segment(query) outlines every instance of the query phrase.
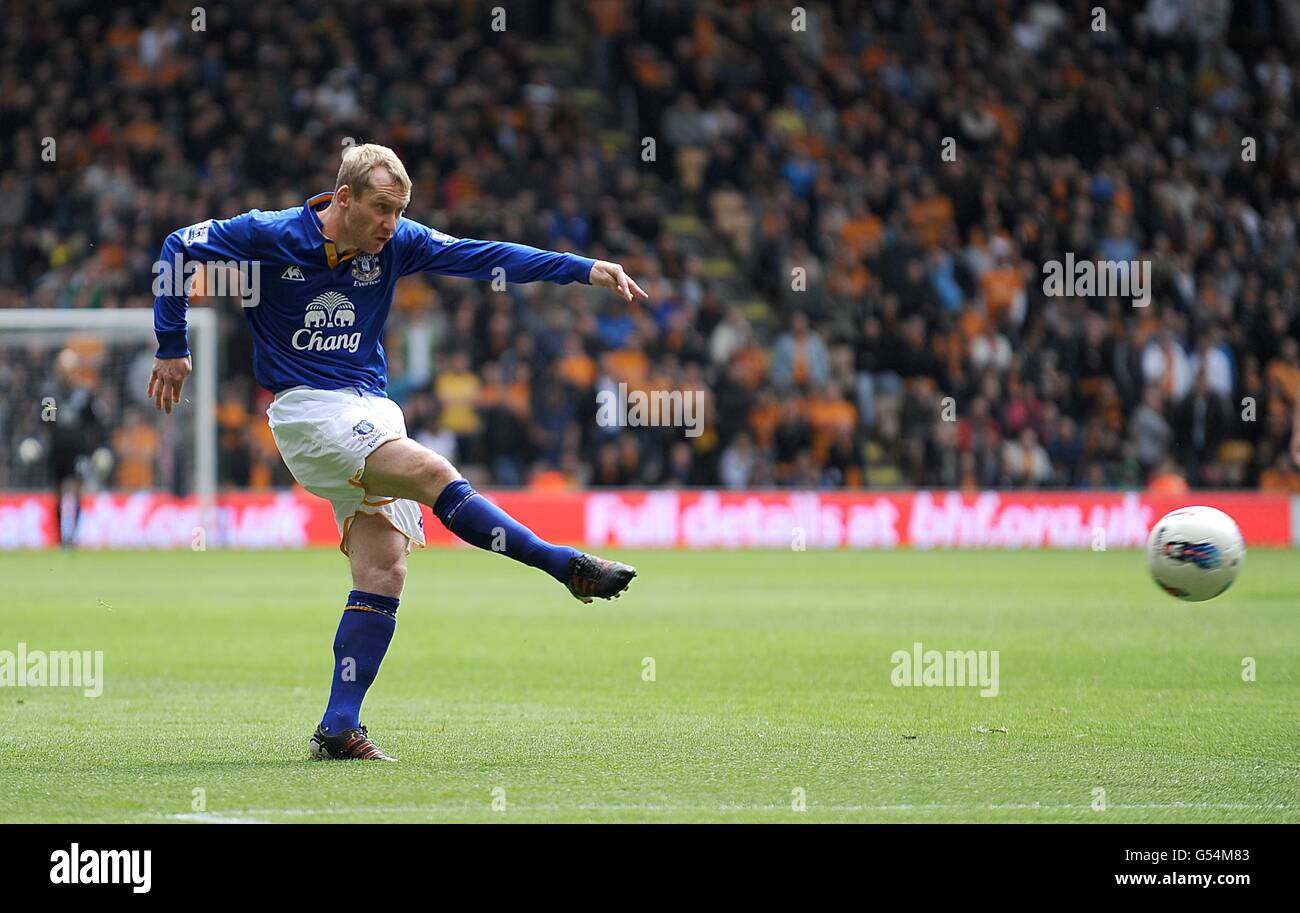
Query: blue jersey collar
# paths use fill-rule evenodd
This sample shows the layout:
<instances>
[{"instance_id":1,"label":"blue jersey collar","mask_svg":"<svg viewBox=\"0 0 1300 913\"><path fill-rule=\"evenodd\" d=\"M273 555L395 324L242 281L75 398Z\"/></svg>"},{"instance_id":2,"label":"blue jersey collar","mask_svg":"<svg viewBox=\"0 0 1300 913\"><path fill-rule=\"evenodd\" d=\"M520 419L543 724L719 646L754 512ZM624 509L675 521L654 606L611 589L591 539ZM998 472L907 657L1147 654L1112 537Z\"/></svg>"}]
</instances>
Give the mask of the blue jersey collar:
<instances>
[{"instance_id":1,"label":"blue jersey collar","mask_svg":"<svg viewBox=\"0 0 1300 913\"><path fill-rule=\"evenodd\" d=\"M332 200L334 196L334 191L326 191L309 198L303 203L303 218L308 224L308 237L319 243L323 247L327 261L331 269L354 256L357 251L352 251L340 256L334 242L326 238L323 234L320 218L316 210L325 208Z\"/></svg>"}]
</instances>

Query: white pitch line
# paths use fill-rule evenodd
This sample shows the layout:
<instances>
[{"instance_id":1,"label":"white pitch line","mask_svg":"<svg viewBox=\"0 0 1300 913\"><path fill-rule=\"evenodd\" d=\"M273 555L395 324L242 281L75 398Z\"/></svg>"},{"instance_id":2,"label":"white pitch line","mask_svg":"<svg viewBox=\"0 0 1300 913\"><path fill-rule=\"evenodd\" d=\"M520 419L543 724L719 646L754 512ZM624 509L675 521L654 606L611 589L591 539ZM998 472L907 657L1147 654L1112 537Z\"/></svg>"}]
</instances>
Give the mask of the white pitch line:
<instances>
[{"instance_id":1,"label":"white pitch line","mask_svg":"<svg viewBox=\"0 0 1300 913\"><path fill-rule=\"evenodd\" d=\"M339 814L360 816L382 814L420 813L428 815L451 814L490 810L485 802L484 807L465 805L426 805L266 809L246 809L227 816L204 813L165 816L177 820L207 821L213 823L269 823L257 819L263 816L304 817ZM749 813L788 812L793 815L806 814L793 811L787 804L698 806L691 805L627 804L584 803L571 805L511 804L501 815L537 813L625 812L678 813ZM809 803L806 811L823 813L914 812L935 811L973 813L1000 811L1093 811L1089 803L1067 805L1028 803L976 805L945 804L819 805ZM1226 811L1297 811L1300 806L1281 804L1217 803L1176 803L1107 804L1105 811L1092 813L1102 815L1107 812L1144 810L1167 811L1183 810Z\"/></svg>"},{"instance_id":2,"label":"white pitch line","mask_svg":"<svg viewBox=\"0 0 1300 913\"><path fill-rule=\"evenodd\" d=\"M247 818L234 815L227 815L219 813L201 812L197 813L181 813L161 816L170 820L217 824L267 824L271 822L254 818Z\"/></svg>"}]
</instances>

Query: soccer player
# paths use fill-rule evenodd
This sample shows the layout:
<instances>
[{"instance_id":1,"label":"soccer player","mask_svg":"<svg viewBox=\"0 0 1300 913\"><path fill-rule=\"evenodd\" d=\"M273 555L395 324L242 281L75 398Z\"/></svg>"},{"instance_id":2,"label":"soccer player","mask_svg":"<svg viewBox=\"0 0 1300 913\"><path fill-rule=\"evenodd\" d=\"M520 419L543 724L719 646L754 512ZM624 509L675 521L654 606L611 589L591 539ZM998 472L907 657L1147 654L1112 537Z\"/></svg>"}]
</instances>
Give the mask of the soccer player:
<instances>
[{"instance_id":1,"label":"soccer player","mask_svg":"<svg viewBox=\"0 0 1300 913\"><path fill-rule=\"evenodd\" d=\"M618 596L637 573L633 567L546 542L475 491L446 459L407 437L402 410L386 396L386 363L381 341L398 277L422 271L483 280L581 282L613 289L627 301L648 296L619 264L505 242L456 239L404 217L412 184L398 156L388 147L367 143L346 149L333 191L310 197L302 206L276 212L251 211L226 220L209 220L171 233L163 243L159 277L186 261L256 269L261 289L244 311L253 337L253 371L258 382L276 395L268 410L269 425L285 463L300 484L333 505L343 553L349 558L353 583L334 642L335 662L329 703L308 747L314 759L393 760L377 747L360 721L360 706L393 636L411 546L425 544L420 503L426 504L449 531L476 547L498 551L551 575L582 602ZM172 284L156 281L155 330L159 345L148 389L157 408L170 413L192 368L186 333L186 297Z\"/></svg>"},{"instance_id":2,"label":"soccer player","mask_svg":"<svg viewBox=\"0 0 1300 913\"><path fill-rule=\"evenodd\" d=\"M93 389L82 375L80 357L71 348L62 350L56 360L57 387L53 390L54 412L49 442L49 469L54 492L55 524L61 547L65 549L75 547L81 514L82 462L105 438L103 423L99 419L100 409ZM71 510L66 510L70 500Z\"/></svg>"},{"instance_id":3,"label":"soccer player","mask_svg":"<svg viewBox=\"0 0 1300 913\"><path fill-rule=\"evenodd\" d=\"M1298 470L1300 467L1300 391L1297 391L1296 402L1295 402L1292 425L1292 436L1290 444L1290 449L1293 462Z\"/></svg>"}]
</instances>

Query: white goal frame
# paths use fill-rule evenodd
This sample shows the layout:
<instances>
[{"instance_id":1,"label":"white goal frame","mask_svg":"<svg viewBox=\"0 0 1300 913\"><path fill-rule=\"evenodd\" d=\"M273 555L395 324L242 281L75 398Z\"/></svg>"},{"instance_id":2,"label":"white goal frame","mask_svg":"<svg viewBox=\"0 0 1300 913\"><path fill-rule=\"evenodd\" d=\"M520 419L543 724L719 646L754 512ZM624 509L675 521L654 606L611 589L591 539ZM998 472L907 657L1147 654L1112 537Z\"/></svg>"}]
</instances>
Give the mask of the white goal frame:
<instances>
[{"instance_id":1,"label":"white goal frame","mask_svg":"<svg viewBox=\"0 0 1300 913\"><path fill-rule=\"evenodd\" d=\"M187 320L195 370L186 385L187 397L193 405L194 435L194 491L203 517L212 517L217 489L217 446L216 423L217 373L217 314L208 306L188 309ZM45 330L67 333L128 332L145 339L153 337L154 315L152 308L98 309L0 309L0 334L16 330L36 331Z\"/></svg>"}]
</instances>

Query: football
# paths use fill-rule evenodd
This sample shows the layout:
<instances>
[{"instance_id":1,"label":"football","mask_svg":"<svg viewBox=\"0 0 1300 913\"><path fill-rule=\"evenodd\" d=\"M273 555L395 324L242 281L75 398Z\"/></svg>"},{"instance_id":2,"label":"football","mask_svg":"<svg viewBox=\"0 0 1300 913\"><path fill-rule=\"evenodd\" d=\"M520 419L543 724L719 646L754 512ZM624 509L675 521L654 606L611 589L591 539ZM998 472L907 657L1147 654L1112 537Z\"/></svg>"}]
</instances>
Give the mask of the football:
<instances>
[{"instance_id":1,"label":"football","mask_svg":"<svg viewBox=\"0 0 1300 913\"><path fill-rule=\"evenodd\" d=\"M1157 585L1170 594L1186 601L1204 601L1220 595L1232 584L1239 572L1245 556L1244 540L1234 520L1226 513L1208 506L1191 506L1172 511L1160 519L1153 527L1148 540L1148 568Z\"/></svg>"}]
</instances>

